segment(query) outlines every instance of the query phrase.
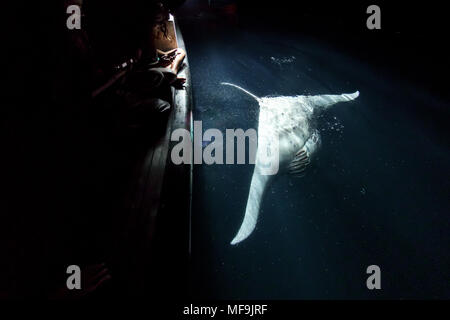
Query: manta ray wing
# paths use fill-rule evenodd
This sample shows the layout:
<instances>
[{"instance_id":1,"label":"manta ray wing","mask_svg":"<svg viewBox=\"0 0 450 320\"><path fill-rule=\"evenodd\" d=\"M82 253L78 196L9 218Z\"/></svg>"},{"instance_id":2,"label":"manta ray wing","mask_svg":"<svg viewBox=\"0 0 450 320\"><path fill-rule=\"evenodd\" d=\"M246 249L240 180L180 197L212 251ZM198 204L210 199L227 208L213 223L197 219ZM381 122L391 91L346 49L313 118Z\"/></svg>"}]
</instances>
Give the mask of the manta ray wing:
<instances>
[{"instance_id":1,"label":"manta ray wing","mask_svg":"<svg viewBox=\"0 0 450 320\"><path fill-rule=\"evenodd\" d=\"M231 242L232 246L244 240L252 233L256 226L260 210L260 205L262 201L263 196L265 192L268 181L271 176L266 175L262 175L256 172L255 172L252 177L245 215L238 232Z\"/></svg>"}]
</instances>

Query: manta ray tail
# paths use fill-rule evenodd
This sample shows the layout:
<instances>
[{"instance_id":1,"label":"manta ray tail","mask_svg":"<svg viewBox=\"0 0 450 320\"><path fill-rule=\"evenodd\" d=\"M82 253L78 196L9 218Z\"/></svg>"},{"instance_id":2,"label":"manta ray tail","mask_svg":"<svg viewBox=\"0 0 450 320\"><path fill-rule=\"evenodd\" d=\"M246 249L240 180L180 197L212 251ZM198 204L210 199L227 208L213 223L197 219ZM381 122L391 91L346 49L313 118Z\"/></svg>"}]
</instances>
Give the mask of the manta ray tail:
<instances>
[{"instance_id":1,"label":"manta ray tail","mask_svg":"<svg viewBox=\"0 0 450 320\"><path fill-rule=\"evenodd\" d=\"M244 92L255 99L255 100L259 101L259 98L257 96L246 90L241 87L231 83L223 82L220 84L225 85L226 85L234 87Z\"/></svg>"}]
</instances>

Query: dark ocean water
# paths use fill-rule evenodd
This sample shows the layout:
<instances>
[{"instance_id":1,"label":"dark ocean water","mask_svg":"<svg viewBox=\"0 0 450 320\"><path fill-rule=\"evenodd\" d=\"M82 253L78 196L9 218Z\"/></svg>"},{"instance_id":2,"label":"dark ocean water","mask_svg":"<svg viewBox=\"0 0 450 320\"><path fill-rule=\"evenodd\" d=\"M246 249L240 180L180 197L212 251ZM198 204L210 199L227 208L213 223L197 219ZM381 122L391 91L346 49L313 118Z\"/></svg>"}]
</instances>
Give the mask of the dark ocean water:
<instances>
[{"instance_id":1,"label":"dark ocean water","mask_svg":"<svg viewBox=\"0 0 450 320\"><path fill-rule=\"evenodd\" d=\"M253 167L249 165L198 165L194 167L191 289L194 297L228 299L351 299L450 298L449 272L450 268L449 198L450 182L448 132L434 125L435 119L448 114L448 103L409 81L384 69L373 66L362 58L314 38L250 30L210 33L207 39L184 30L193 80L194 102L194 119L203 121L203 129L257 128L258 104L240 91L219 84L223 82L235 83L259 96L275 95L336 94L360 91L360 96L355 102L337 104L313 121L322 134L322 146L305 177L300 179L285 175L278 176L265 196L256 230L249 238L236 246L229 245L240 226L244 214ZM366 288L366 267L374 264L381 267L381 290L371 291Z\"/></svg>"}]
</instances>

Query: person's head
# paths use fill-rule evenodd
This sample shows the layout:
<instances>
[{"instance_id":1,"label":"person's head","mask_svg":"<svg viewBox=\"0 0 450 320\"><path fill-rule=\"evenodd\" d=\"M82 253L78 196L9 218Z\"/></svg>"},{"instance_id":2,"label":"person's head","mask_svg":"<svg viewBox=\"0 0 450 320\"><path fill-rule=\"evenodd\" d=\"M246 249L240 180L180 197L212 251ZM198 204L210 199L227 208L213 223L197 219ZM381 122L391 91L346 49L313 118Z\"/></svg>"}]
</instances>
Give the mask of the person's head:
<instances>
[{"instance_id":1,"label":"person's head","mask_svg":"<svg viewBox=\"0 0 450 320\"><path fill-rule=\"evenodd\" d=\"M166 22L169 18L169 10L160 2L154 2L152 6L151 11L152 13L150 19L151 20L154 27L158 27L164 35L165 36L167 36Z\"/></svg>"}]
</instances>

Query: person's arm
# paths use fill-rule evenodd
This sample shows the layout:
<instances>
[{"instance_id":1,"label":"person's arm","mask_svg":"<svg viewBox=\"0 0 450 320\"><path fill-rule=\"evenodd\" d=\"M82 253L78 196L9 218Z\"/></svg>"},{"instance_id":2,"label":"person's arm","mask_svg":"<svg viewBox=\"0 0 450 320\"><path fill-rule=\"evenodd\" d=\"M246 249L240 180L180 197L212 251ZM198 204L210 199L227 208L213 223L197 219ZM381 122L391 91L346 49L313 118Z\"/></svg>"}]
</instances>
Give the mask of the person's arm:
<instances>
[{"instance_id":1,"label":"person's arm","mask_svg":"<svg viewBox=\"0 0 450 320\"><path fill-rule=\"evenodd\" d=\"M167 51L166 52L158 49L156 49L157 53L162 56L166 55L167 56L175 55L175 52L176 54L178 48L177 48Z\"/></svg>"}]
</instances>

